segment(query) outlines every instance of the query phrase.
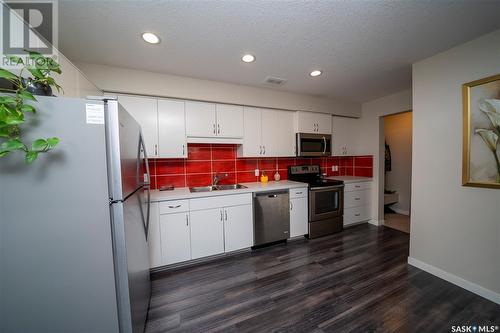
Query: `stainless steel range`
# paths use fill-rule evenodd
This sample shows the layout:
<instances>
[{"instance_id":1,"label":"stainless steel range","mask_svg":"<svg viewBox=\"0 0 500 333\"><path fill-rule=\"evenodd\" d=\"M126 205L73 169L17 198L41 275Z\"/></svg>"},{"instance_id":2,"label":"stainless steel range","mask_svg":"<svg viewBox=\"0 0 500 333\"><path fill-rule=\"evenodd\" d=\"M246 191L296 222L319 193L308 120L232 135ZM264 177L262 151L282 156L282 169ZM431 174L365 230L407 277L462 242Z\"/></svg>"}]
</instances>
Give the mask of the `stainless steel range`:
<instances>
[{"instance_id":1,"label":"stainless steel range","mask_svg":"<svg viewBox=\"0 0 500 333\"><path fill-rule=\"evenodd\" d=\"M304 165L300 166L288 166L288 179L294 181L309 183L309 238L315 238L339 232L343 229L343 212L344 184L342 181L334 180L327 180L322 178L321 173L321 169L319 165Z\"/></svg>"}]
</instances>

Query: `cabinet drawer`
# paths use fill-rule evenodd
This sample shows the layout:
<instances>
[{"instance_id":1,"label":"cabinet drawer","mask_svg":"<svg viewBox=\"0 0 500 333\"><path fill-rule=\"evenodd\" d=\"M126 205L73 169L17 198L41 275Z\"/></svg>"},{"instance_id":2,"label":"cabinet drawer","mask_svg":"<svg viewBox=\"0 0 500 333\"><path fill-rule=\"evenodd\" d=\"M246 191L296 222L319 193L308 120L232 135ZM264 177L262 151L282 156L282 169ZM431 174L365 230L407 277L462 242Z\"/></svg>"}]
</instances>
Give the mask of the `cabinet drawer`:
<instances>
[{"instance_id":1,"label":"cabinet drawer","mask_svg":"<svg viewBox=\"0 0 500 333\"><path fill-rule=\"evenodd\" d=\"M190 210L193 211L199 210L216 208L234 206L241 205L252 204L252 193L246 193L244 194L231 195L227 195L208 197L204 198L190 199Z\"/></svg>"},{"instance_id":2,"label":"cabinet drawer","mask_svg":"<svg viewBox=\"0 0 500 333\"><path fill-rule=\"evenodd\" d=\"M344 192L344 208L347 208L363 206L368 205L370 202L370 191L368 190L362 190L358 191Z\"/></svg>"},{"instance_id":3,"label":"cabinet drawer","mask_svg":"<svg viewBox=\"0 0 500 333\"><path fill-rule=\"evenodd\" d=\"M185 212L189 211L189 200L175 200L173 201L168 201L160 202L159 204L159 208L160 214L169 214L174 213Z\"/></svg>"},{"instance_id":4,"label":"cabinet drawer","mask_svg":"<svg viewBox=\"0 0 500 333\"><path fill-rule=\"evenodd\" d=\"M362 190L369 189L371 188L371 181L367 181L365 182L361 182L351 183L345 184L345 186L344 191L346 192Z\"/></svg>"},{"instance_id":5,"label":"cabinet drawer","mask_svg":"<svg viewBox=\"0 0 500 333\"><path fill-rule=\"evenodd\" d=\"M307 197L308 193L308 189L306 188L293 188L295 189L290 189L289 192L290 199L297 198Z\"/></svg>"},{"instance_id":6,"label":"cabinet drawer","mask_svg":"<svg viewBox=\"0 0 500 333\"><path fill-rule=\"evenodd\" d=\"M368 220L370 219L370 207L371 206L368 205L364 206L356 207L345 209L344 212L344 226Z\"/></svg>"}]
</instances>

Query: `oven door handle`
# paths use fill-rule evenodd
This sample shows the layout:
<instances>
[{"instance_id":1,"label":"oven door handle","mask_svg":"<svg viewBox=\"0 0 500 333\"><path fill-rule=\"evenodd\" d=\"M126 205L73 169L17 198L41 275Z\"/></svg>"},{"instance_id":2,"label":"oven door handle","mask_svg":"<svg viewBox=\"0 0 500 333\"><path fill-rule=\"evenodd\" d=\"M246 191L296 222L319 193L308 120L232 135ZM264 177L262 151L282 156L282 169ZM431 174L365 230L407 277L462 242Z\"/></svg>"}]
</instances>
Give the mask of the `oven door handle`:
<instances>
[{"instance_id":1,"label":"oven door handle","mask_svg":"<svg viewBox=\"0 0 500 333\"><path fill-rule=\"evenodd\" d=\"M325 190L323 191L330 190L340 189L344 188L344 185L337 185L333 186L319 187L314 187L310 188L310 191L316 191Z\"/></svg>"}]
</instances>

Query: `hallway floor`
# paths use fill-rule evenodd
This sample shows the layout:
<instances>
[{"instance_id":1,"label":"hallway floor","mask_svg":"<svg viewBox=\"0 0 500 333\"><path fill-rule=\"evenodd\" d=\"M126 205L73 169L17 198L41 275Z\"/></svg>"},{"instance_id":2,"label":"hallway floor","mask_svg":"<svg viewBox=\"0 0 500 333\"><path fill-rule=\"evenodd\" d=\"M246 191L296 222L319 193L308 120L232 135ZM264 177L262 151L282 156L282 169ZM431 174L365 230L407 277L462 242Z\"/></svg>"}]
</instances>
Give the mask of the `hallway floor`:
<instances>
[{"instance_id":1,"label":"hallway floor","mask_svg":"<svg viewBox=\"0 0 500 333\"><path fill-rule=\"evenodd\" d=\"M384 225L387 227L401 231L409 234L410 232L410 216L401 214L393 213L395 214L385 214L384 217Z\"/></svg>"}]
</instances>

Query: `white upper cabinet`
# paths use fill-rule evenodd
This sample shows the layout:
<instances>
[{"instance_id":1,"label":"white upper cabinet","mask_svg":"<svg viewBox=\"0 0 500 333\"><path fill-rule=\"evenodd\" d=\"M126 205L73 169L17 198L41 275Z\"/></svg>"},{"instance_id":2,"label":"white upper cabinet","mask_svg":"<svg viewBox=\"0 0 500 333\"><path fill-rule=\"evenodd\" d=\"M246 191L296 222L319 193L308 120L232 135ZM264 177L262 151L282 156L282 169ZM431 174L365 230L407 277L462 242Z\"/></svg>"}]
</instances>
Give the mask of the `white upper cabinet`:
<instances>
[{"instance_id":1,"label":"white upper cabinet","mask_svg":"<svg viewBox=\"0 0 500 333\"><path fill-rule=\"evenodd\" d=\"M215 137L226 138L242 138L244 133L243 126L243 108L242 106L186 101L186 132L188 137L204 137L211 138Z\"/></svg>"},{"instance_id":2,"label":"white upper cabinet","mask_svg":"<svg viewBox=\"0 0 500 333\"><path fill-rule=\"evenodd\" d=\"M357 155L359 152L357 141L358 143L359 129L359 120L354 118L340 117L332 117L332 142L333 140L332 149L332 155L339 156L350 156Z\"/></svg>"},{"instance_id":3,"label":"white upper cabinet","mask_svg":"<svg viewBox=\"0 0 500 333\"><path fill-rule=\"evenodd\" d=\"M180 100L158 99L158 122L159 148L158 157L163 158L187 158L186 128L185 127L185 102Z\"/></svg>"},{"instance_id":4,"label":"white upper cabinet","mask_svg":"<svg viewBox=\"0 0 500 333\"><path fill-rule=\"evenodd\" d=\"M243 106L232 105L218 104L216 106L217 132L217 136L221 137L230 138L242 138L244 131L244 125Z\"/></svg>"},{"instance_id":5,"label":"white upper cabinet","mask_svg":"<svg viewBox=\"0 0 500 333\"><path fill-rule=\"evenodd\" d=\"M147 153L149 157L158 157L158 128L157 105L157 99L148 97L130 96L119 95L118 98L119 103L132 115L141 126Z\"/></svg>"},{"instance_id":6,"label":"white upper cabinet","mask_svg":"<svg viewBox=\"0 0 500 333\"><path fill-rule=\"evenodd\" d=\"M244 129L243 144L238 147L238 155L241 157L255 157L262 156L262 137L261 114L262 110L260 108L248 107L244 107Z\"/></svg>"},{"instance_id":7,"label":"white upper cabinet","mask_svg":"<svg viewBox=\"0 0 500 333\"><path fill-rule=\"evenodd\" d=\"M295 156L295 136L293 128L294 118L294 113L287 111L249 107L244 107L244 131L243 144L238 149L238 157L262 157Z\"/></svg>"},{"instance_id":8,"label":"white upper cabinet","mask_svg":"<svg viewBox=\"0 0 500 333\"><path fill-rule=\"evenodd\" d=\"M299 111L296 114L296 132L301 133L311 133L326 134L330 134L332 130L331 125L331 115L327 114L311 112Z\"/></svg>"},{"instance_id":9,"label":"white upper cabinet","mask_svg":"<svg viewBox=\"0 0 500 333\"><path fill-rule=\"evenodd\" d=\"M216 136L217 131L216 124L216 105L212 103L185 101L186 121L186 132L187 136L192 137L211 137Z\"/></svg>"}]
</instances>

